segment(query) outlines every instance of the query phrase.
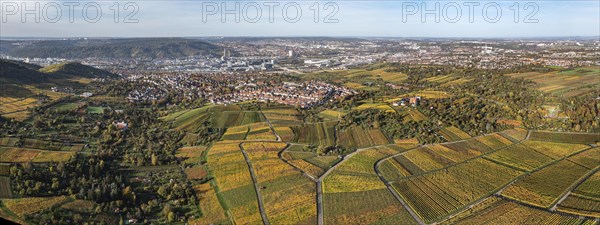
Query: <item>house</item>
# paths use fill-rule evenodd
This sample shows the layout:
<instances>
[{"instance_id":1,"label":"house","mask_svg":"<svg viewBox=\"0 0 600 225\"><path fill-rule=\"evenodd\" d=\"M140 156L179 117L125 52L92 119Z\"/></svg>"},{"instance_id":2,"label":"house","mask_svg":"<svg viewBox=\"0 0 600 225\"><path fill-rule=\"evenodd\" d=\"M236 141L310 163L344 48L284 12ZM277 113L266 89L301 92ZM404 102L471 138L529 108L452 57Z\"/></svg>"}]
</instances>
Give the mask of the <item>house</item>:
<instances>
[{"instance_id":1,"label":"house","mask_svg":"<svg viewBox=\"0 0 600 225\"><path fill-rule=\"evenodd\" d=\"M410 105L414 107L419 105L421 100L421 97L419 96L415 96L417 97L411 97L409 101L409 103L412 104Z\"/></svg>"},{"instance_id":2,"label":"house","mask_svg":"<svg viewBox=\"0 0 600 225\"><path fill-rule=\"evenodd\" d=\"M128 128L128 124L124 122L113 122L113 123L116 127L117 129L122 130L127 130Z\"/></svg>"}]
</instances>

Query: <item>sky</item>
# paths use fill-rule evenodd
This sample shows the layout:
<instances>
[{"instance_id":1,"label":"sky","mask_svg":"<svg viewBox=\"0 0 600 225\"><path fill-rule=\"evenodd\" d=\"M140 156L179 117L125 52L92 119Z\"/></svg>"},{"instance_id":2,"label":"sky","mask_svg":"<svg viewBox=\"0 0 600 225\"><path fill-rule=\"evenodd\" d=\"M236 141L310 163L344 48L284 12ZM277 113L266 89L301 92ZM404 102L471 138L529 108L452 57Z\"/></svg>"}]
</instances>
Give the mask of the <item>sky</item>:
<instances>
[{"instance_id":1,"label":"sky","mask_svg":"<svg viewBox=\"0 0 600 225\"><path fill-rule=\"evenodd\" d=\"M62 1L20 1L0 0L0 38L21 37L195 37L218 36L341 36L364 37L458 37L487 38L588 36L600 38L600 0L559 0L529 1L509 0L453 1L449 0L427 1L396 1L392 0L376 1L357 0L329 1L300 0L292 1L258 1L246 0L230 1L156 0L130 1L116 0L82 1L74 0Z\"/></svg>"}]
</instances>

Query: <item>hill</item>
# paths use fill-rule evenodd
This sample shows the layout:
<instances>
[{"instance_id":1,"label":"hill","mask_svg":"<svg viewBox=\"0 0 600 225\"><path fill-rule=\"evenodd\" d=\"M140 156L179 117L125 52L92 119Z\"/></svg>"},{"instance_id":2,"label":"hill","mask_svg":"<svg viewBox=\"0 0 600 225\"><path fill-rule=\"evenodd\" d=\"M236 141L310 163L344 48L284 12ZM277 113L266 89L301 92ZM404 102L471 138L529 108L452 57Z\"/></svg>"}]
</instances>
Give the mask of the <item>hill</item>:
<instances>
[{"instance_id":1,"label":"hill","mask_svg":"<svg viewBox=\"0 0 600 225\"><path fill-rule=\"evenodd\" d=\"M9 55L20 57L32 57L43 58L52 57L72 59L91 58L115 58L119 59L134 58L146 59L157 58L181 58L198 55L207 55L216 56L222 54L223 48L204 41L179 38L134 38L130 39L91 39L57 40L28 41L15 46L9 41L0 42L0 50Z\"/></svg>"},{"instance_id":2,"label":"hill","mask_svg":"<svg viewBox=\"0 0 600 225\"><path fill-rule=\"evenodd\" d=\"M31 84L48 82L48 76L38 70L40 67L36 65L21 62L6 60L0 60L0 81L2 81L3 86L9 84L13 83L20 84Z\"/></svg>"},{"instance_id":3,"label":"hill","mask_svg":"<svg viewBox=\"0 0 600 225\"><path fill-rule=\"evenodd\" d=\"M116 78L119 76L104 70L93 68L95 67L88 66L78 63L64 63L52 65L39 69L39 71L48 74L53 75L52 78L68 77L79 78Z\"/></svg>"}]
</instances>

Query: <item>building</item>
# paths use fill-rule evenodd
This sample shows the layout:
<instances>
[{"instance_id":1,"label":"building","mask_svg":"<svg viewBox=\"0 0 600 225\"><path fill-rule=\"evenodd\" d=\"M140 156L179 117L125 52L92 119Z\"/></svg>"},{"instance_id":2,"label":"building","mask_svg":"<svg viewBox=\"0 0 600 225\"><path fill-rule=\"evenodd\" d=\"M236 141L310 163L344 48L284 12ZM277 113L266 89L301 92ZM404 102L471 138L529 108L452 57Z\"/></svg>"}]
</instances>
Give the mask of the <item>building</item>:
<instances>
[{"instance_id":1,"label":"building","mask_svg":"<svg viewBox=\"0 0 600 225\"><path fill-rule=\"evenodd\" d=\"M417 97L411 97L409 101L409 103L412 104L410 105L414 107L419 105L421 100L421 97L419 96L415 96Z\"/></svg>"}]
</instances>

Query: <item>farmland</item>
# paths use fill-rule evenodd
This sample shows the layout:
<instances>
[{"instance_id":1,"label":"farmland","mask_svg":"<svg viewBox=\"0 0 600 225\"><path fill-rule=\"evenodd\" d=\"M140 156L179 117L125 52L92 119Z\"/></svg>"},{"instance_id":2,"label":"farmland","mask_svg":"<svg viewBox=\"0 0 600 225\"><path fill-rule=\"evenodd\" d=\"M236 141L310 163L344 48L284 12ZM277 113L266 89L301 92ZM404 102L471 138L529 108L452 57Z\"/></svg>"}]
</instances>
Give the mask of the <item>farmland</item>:
<instances>
[{"instance_id":1,"label":"farmland","mask_svg":"<svg viewBox=\"0 0 600 225\"><path fill-rule=\"evenodd\" d=\"M319 155L314 152L308 151L303 148L306 146L298 145L293 145L282 153L282 157L288 161L293 165L299 168L303 171L315 177L319 177L334 164L340 159L336 156L323 156Z\"/></svg>"},{"instance_id":2,"label":"farmland","mask_svg":"<svg viewBox=\"0 0 600 225\"><path fill-rule=\"evenodd\" d=\"M405 179L398 180L392 184L395 190L399 193L424 221L433 222L448 216L471 203L490 194L521 174L521 172L480 158L474 160L468 161L449 168L421 176Z\"/></svg>"},{"instance_id":3,"label":"farmland","mask_svg":"<svg viewBox=\"0 0 600 225\"><path fill-rule=\"evenodd\" d=\"M222 199L220 202L222 207L232 214L233 220L237 223L258 223L261 219L258 208L257 199L248 168L238 143L234 142L230 143L216 143L209 149L208 158L208 171L215 177L217 190L217 196Z\"/></svg>"},{"instance_id":4,"label":"farmland","mask_svg":"<svg viewBox=\"0 0 600 225\"><path fill-rule=\"evenodd\" d=\"M366 149L353 155L335 168L331 174L324 179L323 184L323 190L324 194L323 198L325 223L329 224L383 223L382 224L392 223L400 221L404 224L414 224L416 223L410 216L406 210L395 200L393 196L385 186L378 178L373 167L377 160L405 150L401 148L376 147L374 148Z\"/></svg>"},{"instance_id":5,"label":"farmland","mask_svg":"<svg viewBox=\"0 0 600 225\"><path fill-rule=\"evenodd\" d=\"M449 141L456 141L464 139L467 139L471 137L470 135L453 126L449 126L451 127L447 127L440 129L440 133L444 138L445 139Z\"/></svg>"},{"instance_id":6,"label":"farmland","mask_svg":"<svg viewBox=\"0 0 600 225\"><path fill-rule=\"evenodd\" d=\"M452 224L583 224L594 224L593 221L581 219L574 217L567 216L538 209L535 209L495 197L491 197L486 199L472 208L464 211L458 214L454 217L441 223L445 225Z\"/></svg>"},{"instance_id":7,"label":"farmland","mask_svg":"<svg viewBox=\"0 0 600 225\"><path fill-rule=\"evenodd\" d=\"M294 128L296 135L294 143L295 142L309 144L319 146L331 146L335 145L335 123L315 123L313 124L306 124L301 127Z\"/></svg>"},{"instance_id":8,"label":"farmland","mask_svg":"<svg viewBox=\"0 0 600 225\"><path fill-rule=\"evenodd\" d=\"M498 134L483 136L447 144L436 144L418 148L397 156L384 160L379 164L383 176L388 180L396 180L402 177L413 176L440 169L451 166L493 151L504 151L500 148L510 147L514 143Z\"/></svg>"},{"instance_id":9,"label":"farmland","mask_svg":"<svg viewBox=\"0 0 600 225\"><path fill-rule=\"evenodd\" d=\"M68 160L77 153L73 152L57 151L35 150L35 149L17 148L0 148L0 162L6 162L10 163L13 162L17 163L36 162L63 162Z\"/></svg>"},{"instance_id":10,"label":"farmland","mask_svg":"<svg viewBox=\"0 0 600 225\"><path fill-rule=\"evenodd\" d=\"M586 168L578 165L567 160L562 160L557 163L544 168L538 171L532 173L524 178L519 180L511 185L502 192L503 196L540 207L547 208L566 192L568 191L568 188L584 175L590 171Z\"/></svg>"},{"instance_id":11,"label":"farmland","mask_svg":"<svg viewBox=\"0 0 600 225\"><path fill-rule=\"evenodd\" d=\"M379 129L365 129L361 127L355 126L346 129L340 132L339 131L338 145L348 147L362 148L372 146L387 144L389 143L388 139L385 136Z\"/></svg>"},{"instance_id":12,"label":"farmland","mask_svg":"<svg viewBox=\"0 0 600 225\"><path fill-rule=\"evenodd\" d=\"M582 95L593 91L599 83L597 79L597 76L600 71L597 67L587 67L585 68L575 68L563 71L554 71L545 73L535 72L510 74L507 76L522 78L536 82L539 85L538 90L556 95L568 97Z\"/></svg>"},{"instance_id":13,"label":"farmland","mask_svg":"<svg viewBox=\"0 0 600 225\"><path fill-rule=\"evenodd\" d=\"M309 179L303 176L297 171L279 159L277 155L287 145L280 143L258 142L244 143L243 146L248 155L256 174L258 184L261 189L262 197L264 201L266 213L270 223L277 224L285 223L304 224L315 224L316 220L315 184Z\"/></svg>"},{"instance_id":14,"label":"farmland","mask_svg":"<svg viewBox=\"0 0 600 225\"><path fill-rule=\"evenodd\" d=\"M588 178L569 194L566 199L559 204L557 210L578 215L588 216L593 217L600 217L600 191L599 187L600 179L600 172L596 172Z\"/></svg>"}]
</instances>

